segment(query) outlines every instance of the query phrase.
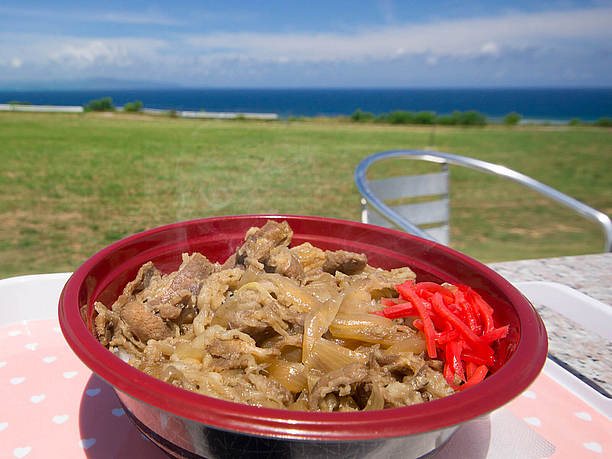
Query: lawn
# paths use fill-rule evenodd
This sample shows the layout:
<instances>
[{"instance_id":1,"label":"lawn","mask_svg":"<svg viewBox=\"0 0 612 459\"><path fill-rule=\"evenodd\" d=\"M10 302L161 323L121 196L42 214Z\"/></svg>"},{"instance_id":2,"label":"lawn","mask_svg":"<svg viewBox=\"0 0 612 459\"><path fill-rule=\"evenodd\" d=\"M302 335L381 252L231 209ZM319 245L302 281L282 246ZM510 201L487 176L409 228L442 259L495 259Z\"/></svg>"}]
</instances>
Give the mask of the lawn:
<instances>
[{"instance_id":1,"label":"lawn","mask_svg":"<svg viewBox=\"0 0 612 459\"><path fill-rule=\"evenodd\" d=\"M316 215L358 220L360 215L358 194L352 174L360 160L375 152L391 149L428 147L499 163L525 173L610 215L612 211L612 133L608 128L545 126L467 128L447 127L417 127L351 123L338 120L279 121L275 122L195 120L121 114L37 114L1 113L0 120L0 278L29 273L72 271L91 254L112 242L137 231L175 221L219 215L255 213L283 213ZM485 262L600 252L604 242L598 227L530 192L488 175L452 168L452 246ZM406 163L381 167L395 171L413 166Z\"/></svg>"}]
</instances>

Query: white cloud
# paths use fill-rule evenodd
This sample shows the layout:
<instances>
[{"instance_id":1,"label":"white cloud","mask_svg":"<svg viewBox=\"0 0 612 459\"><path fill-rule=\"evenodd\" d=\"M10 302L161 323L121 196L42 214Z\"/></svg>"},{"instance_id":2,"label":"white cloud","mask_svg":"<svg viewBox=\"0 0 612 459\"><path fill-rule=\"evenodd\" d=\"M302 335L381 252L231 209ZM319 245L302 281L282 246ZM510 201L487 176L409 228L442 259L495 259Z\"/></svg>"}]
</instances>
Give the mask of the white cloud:
<instances>
[{"instance_id":1,"label":"white cloud","mask_svg":"<svg viewBox=\"0 0 612 459\"><path fill-rule=\"evenodd\" d=\"M12 68L20 68L22 65L22 60L16 57L15 57L11 59L10 64Z\"/></svg>"},{"instance_id":2,"label":"white cloud","mask_svg":"<svg viewBox=\"0 0 612 459\"><path fill-rule=\"evenodd\" d=\"M58 61L71 61L79 65L88 65L98 61L104 61L108 62L119 61L121 57L126 58L126 49L120 46L116 47L112 47L107 43L97 40L87 42L76 44L66 44L60 47L57 51L53 51L49 56L51 60Z\"/></svg>"},{"instance_id":3,"label":"white cloud","mask_svg":"<svg viewBox=\"0 0 612 459\"><path fill-rule=\"evenodd\" d=\"M49 53L49 60L57 62L61 62L80 67L85 67L97 64L111 64L121 67L129 65L137 61L152 59L157 59L159 51L167 46L161 40L129 39L105 39L83 40L72 40L62 43Z\"/></svg>"},{"instance_id":4,"label":"white cloud","mask_svg":"<svg viewBox=\"0 0 612 459\"><path fill-rule=\"evenodd\" d=\"M133 13L118 12L114 13L106 13L98 15L90 15L88 20L95 22L106 22L124 24L149 24L169 26L182 25L181 21L173 19L157 13L151 12Z\"/></svg>"},{"instance_id":5,"label":"white cloud","mask_svg":"<svg viewBox=\"0 0 612 459\"><path fill-rule=\"evenodd\" d=\"M500 49L498 44L494 42L488 42L484 44L483 44L480 50L481 54L486 55L496 56L500 54Z\"/></svg>"},{"instance_id":6,"label":"white cloud","mask_svg":"<svg viewBox=\"0 0 612 459\"><path fill-rule=\"evenodd\" d=\"M273 61L284 55L292 62L307 62L355 61L377 59L388 59L398 55L398 48L403 55L427 55L437 57L449 57L496 56L506 49L522 49L529 47L552 46L562 40L596 39L612 40L612 8L601 8L545 13L516 13L498 17L446 21L424 24L406 24L347 34L329 33L220 33L186 36L185 42L204 53L219 55L245 55L252 59L264 61Z\"/></svg>"},{"instance_id":7,"label":"white cloud","mask_svg":"<svg viewBox=\"0 0 612 459\"><path fill-rule=\"evenodd\" d=\"M124 11L106 12L86 11L70 11L48 10L36 8L18 8L0 7L0 14L6 16L11 16L33 18L41 18L47 20L59 20L94 23L98 22L105 23L132 24L175 25L181 25L182 22L153 10L144 10L137 13L133 13Z\"/></svg>"},{"instance_id":8,"label":"white cloud","mask_svg":"<svg viewBox=\"0 0 612 459\"><path fill-rule=\"evenodd\" d=\"M21 35L11 34L0 34L0 59L11 63L13 67L21 67L34 66L39 68L48 65L54 66L61 65L67 72L71 69L81 69L98 65L110 65L118 67L123 67L144 61L158 62L162 59L164 50L168 47L168 43L162 40L154 39L128 38L99 38L85 39L78 37L63 37L25 34ZM17 49L20 57L15 61L12 57Z\"/></svg>"}]
</instances>

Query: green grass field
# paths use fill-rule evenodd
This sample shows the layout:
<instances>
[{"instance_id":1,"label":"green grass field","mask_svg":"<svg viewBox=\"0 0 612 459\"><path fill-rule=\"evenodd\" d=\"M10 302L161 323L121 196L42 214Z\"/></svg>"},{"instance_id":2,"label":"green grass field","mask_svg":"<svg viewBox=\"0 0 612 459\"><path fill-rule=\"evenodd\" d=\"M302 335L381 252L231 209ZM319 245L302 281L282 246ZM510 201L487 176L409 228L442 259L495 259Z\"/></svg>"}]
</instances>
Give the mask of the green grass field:
<instances>
[{"instance_id":1,"label":"green grass field","mask_svg":"<svg viewBox=\"0 0 612 459\"><path fill-rule=\"evenodd\" d=\"M93 253L112 242L137 231L180 220L221 215L256 213L283 213L327 216L353 220L359 220L359 199L353 176L356 165L369 154L388 149L430 148L496 162L525 173L604 212L612 214L612 132L606 128L578 127L513 127L460 128L392 126L350 123L337 120L312 120L296 122L211 121L119 114L97 114L73 115L1 113L0 124L0 278L29 273L72 271ZM452 167L452 246L485 262L601 252L604 240L597 226L514 184L471 171ZM394 171L414 165L406 162L386 167Z\"/></svg>"}]
</instances>

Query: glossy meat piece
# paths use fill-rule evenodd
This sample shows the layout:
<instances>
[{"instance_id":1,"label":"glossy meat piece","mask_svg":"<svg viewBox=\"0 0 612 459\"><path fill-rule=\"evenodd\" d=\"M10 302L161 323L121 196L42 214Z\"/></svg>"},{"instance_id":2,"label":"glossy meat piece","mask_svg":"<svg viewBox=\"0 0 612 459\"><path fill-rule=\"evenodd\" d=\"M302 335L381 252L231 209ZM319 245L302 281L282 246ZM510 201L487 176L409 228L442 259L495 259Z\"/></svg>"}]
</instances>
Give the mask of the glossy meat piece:
<instances>
[{"instance_id":1,"label":"glossy meat piece","mask_svg":"<svg viewBox=\"0 0 612 459\"><path fill-rule=\"evenodd\" d=\"M359 254L342 250L325 252L326 258L322 268L326 273L334 274L338 271L345 274L350 275L360 273L365 267L367 263L367 258L365 254Z\"/></svg>"}]
</instances>

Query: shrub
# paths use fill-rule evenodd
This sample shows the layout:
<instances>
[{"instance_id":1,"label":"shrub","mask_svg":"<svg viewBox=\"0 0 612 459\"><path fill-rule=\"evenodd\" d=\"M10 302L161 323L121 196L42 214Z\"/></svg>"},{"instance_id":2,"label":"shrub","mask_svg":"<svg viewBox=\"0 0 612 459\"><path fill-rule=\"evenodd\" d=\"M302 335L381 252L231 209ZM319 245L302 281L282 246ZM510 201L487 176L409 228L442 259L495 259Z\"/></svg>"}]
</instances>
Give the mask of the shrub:
<instances>
[{"instance_id":1,"label":"shrub","mask_svg":"<svg viewBox=\"0 0 612 459\"><path fill-rule=\"evenodd\" d=\"M442 125L486 125L486 116L476 111L469 111L465 112L455 111L452 114L439 116L434 119L434 123Z\"/></svg>"},{"instance_id":2,"label":"shrub","mask_svg":"<svg viewBox=\"0 0 612 459\"><path fill-rule=\"evenodd\" d=\"M578 118L572 118L568 123L568 125L573 126L578 126L582 124L581 120Z\"/></svg>"},{"instance_id":3,"label":"shrub","mask_svg":"<svg viewBox=\"0 0 612 459\"><path fill-rule=\"evenodd\" d=\"M416 124L424 124L429 125L434 124L436 117L436 116L435 112L427 111L420 111L422 112L417 112L414 116L414 121L412 121Z\"/></svg>"},{"instance_id":4,"label":"shrub","mask_svg":"<svg viewBox=\"0 0 612 459\"><path fill-rule=\"evenodd\" d=\"M388 114L387 118L387 122L394 124L414 124L415 114L411 112L401 111L393 111Z\"/></svg>"},{"instance_id":5,"label":"shrub","mask_svg":"<svg viewBox=\"0 0 612 459\"><path fill-rule=\"evenodd\" d=\"M109 97L99 99L91 101L83 107L85 111L114 111L115 107L112 102L112 99Z\"/></svg>"},{"instance_id":6,"label":"shrub","mask_svg":"<svg viewBox=\"0 0 612 459\"><path fill-rule=\"evenodd\" d=\"M375 119L375 115L371 113L361 111L361 109L357 109L350 117L351 121L358 122L370 122L374 120Z\"/></svg>"},{"instance_id":7,"label":"shrub","mask_svg":"<svg viewBox=\"0 0 612 459\"><path fill-rule=\"evenodd\" d=\"M139 112L143 107L143 103L140 101L133 101L135 102L130 102L125 104L123 108L124 112Z\"/></svg>"},{"instance_id":8,"label":"shrub","mask_svg":"<svg viewBox=\"0 0 612 459\"><path fill-rule=\"evenodd\" d=\"M436 124L445 125L455 125L459 124L461 115L459 111L454 111L452 114L439 116L435 119Z\"/></svg>"},{"instance_id":9,"label":"shrub","mask_svg":"<svg viewBox=\"0 0 612 459\"><path fill-rule=\"evenodd\" d=\"M506 115L503 119L504 124L509 125L517 125L522 118L522 115L515 112L511 112Z\"/></svg>"},{"instance_id":10,"label":"shrub","mask_svg":"<svg viewBox=\"0 0 612 459\"><path fill-rule=\"evenodd\" d=\"M465 125L475 125L482 126L486 124L486 117L478 112L473 110L465 112L459 113L458 118L458 124Z\"/></svg>"},{"instance_id":11,"label":"shrub","mask_svg":"<svg viewBox=\"0 0 612 459\"><path fill-rule=\"evenodd\" d=\"M595 126L606 127L612 127L612 118L608 117L603 117L601 118L600 118L596 121L594 123Z\"/></svg>"},{"instance_id":12,"label":"shrub","mask_svg":"<svg viewBox=\"0 0 612 459\"><path fill-rule=\"evenodd\" d=\"M404 111L393 111L386 114L381 114L375 117L374 121L378 123L403 124L412 124L431 125L435 124L446 125L486 125L486 116L476 111L461 112L455 111L449 115L437 116L435 112L431 111L412 112ZM367 118L364 118L364 113L358 110L350 118L354 121L370 121L373 115L369 114Z\"/></svg>"}]
</instances>

